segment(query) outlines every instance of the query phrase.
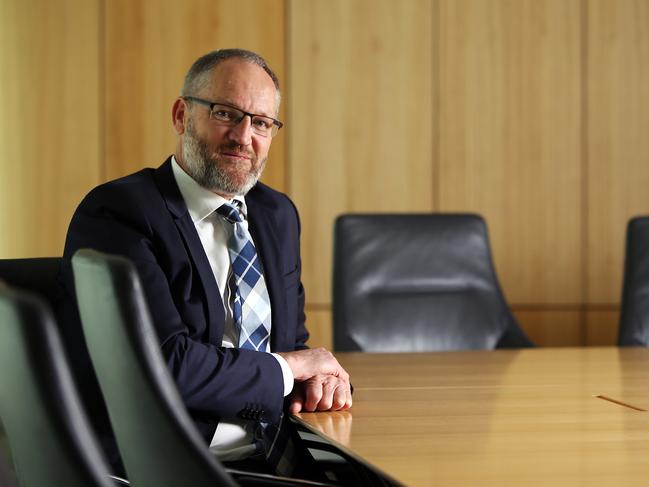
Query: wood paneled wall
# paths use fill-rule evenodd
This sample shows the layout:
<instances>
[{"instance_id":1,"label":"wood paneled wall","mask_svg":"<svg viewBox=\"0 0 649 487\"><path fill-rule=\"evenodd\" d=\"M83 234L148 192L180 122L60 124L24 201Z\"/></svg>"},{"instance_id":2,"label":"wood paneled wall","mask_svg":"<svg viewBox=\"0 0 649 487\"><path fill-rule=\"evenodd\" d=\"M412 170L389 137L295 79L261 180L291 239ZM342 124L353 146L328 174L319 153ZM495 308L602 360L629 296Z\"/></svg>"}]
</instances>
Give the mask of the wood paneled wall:
<instances>
[{"instance_id":1,"label":"wood paneled wall","mask_svg":"<svg viewBox=\"0 0 649 487\"><path fill-rule=\"evenodd\" d=\"M332 238L332 223L337 215L349 211L428 212L433 211L432 72L432 13L430 0L399 2L367 0L321 0L305 2L292 2L290 13L290 92L289 111L290 191L301 213L303 232L302 246L305 281L309 303L328 307L330 302Z\"/></svg>"},{"instance_id":2,"label":"wood paneled wall","mask_svg":"<svg viewBox=\"0 0 649 487\"><path fill-rule=\"evenodd\" d=\"M158 166L175 148L175 134L171 122L171 105L180 92L184 76L192 62L201 55L220 47L238 47L255 51L265 57L281 80L285 80L285 13L283 3L275 0L187 0L180 2L173 0L111 0L105 2L104 12L105 52L104 70L105 90L105 178L110 179L128 174L143 167ZM280 136L273 145L265 181L281 190L285 190L285 140Z\"/></svg>"},{"instance_id":3,"label":"wood paneled wall","mask_svg":"<svg viewBox=\"0 0 649 487\"><path fill-rule=\"evenodd\" d=\"M93 0L44 1L40 0L2 0L0 7L0 257L16 257L60 254L71 214L85 192L100 182L100 78L99 74L100 46L98 31L99 1Z\"/></svg>"},{"instance_id":4,"label":"wood paneled wall","mask_svg":"<svg viewBox=\"0 0 649 487\"><path fill-rule=\"evenodd\" d=\"M294 197L302 215L304 279L314 345L331 345L331 248L333 219L349 211L386 212L471 211L487 218L496 266L505 292L524 328L541 345L611 344L615 340L621 284L625 226L630 216L649 213L649 2L645 0L290 0L187 0L5 0L0 3L0 202L0 258L60 254L67 223L77 202L95 183L160 163L175 147L169 112L187 68L196 57L212 48L237 46L254 50L266 57L284 82L282 116L288 123L274 142L265 180Z\"/></svg>"},{"instance_id":5,"label":"wood paneled wall","mask_svg":"<svg viewBox=\"0 0 649 487\"><path fill-rule=\"evenodd\" d=\"M580 305L583 301L582 251L583 247L581 220L583 216L581 175L582 167L581 110L582 102L581 13L579 0L526 0L513 2L440 1L439 28L439 77L440 81L439 128L439 211L475 211L482 214L488 222L494 257L502 284L510 302L518 307L518 316L536 341L548 343L558 338L560 342L577 344L581 339Z\"/></svg>"},{"instance_id":6,"label":"wood paneled wall","mask_svg":"<svg viewBox=\"0 0 649 487\"><path fill-rule=\"evenodd\" d=\"M587 306L587 338L590 343L606 343L617 318L611 310L620 300L624 251L625 223L632 215L649 214L649 61L649 3L645 0L596 0L587 2L584 9L586 65L584 75L585 94L584 105L584 158L586 162L582 176L585 203L583 212L585 257L583 264L585 300Z\"/></svg>"}]
</instances>

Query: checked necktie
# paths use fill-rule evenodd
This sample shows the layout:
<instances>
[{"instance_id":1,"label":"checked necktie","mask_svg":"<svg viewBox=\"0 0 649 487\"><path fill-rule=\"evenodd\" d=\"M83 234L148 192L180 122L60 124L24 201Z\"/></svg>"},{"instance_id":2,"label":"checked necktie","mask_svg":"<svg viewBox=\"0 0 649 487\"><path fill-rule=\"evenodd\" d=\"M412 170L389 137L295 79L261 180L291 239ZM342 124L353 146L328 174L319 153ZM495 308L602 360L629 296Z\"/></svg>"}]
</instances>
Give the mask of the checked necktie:
<instances>
[{"instance_id":1,"label":"checked necktie","mask_svg":"<svg viewBox=\"0 0 649 487\"><path fill-rule=\"evenodd\" d=\"M232 268L232 272L229 283L233 298L233 317L236 328L240 331L239 348L266 352L271 328L271 314L270 301L263 274L262 266L248 230L243 224L243 218L239 210L240 202L233 200L232 204L226 203L216 209L217 213L233 224L233 232L228 243L228 249Z\"/></svg>"},{"instance_id":2,"label":"checked necktie","mask_svg":"<svg viewBox=\"0 0 649 487\"><path fill-rule=\"evenodd\" d=\"M243 224L243 218L239 210L240 201L233 200L231 204L225 203L215 211L233 225L233 232L228 243L228 248L232 269L229 283L233 299L233 317L235 325L240 332L239 348L267 352L271 326L271 313L270 302L261 264L247 228ZM295 451L289 430L291 426L283 417L278 425L259 422L255 434L255 442L259 450L265 453L267 462L281 475L291 475L295 464Z\"/></svg>"}]
</instances>

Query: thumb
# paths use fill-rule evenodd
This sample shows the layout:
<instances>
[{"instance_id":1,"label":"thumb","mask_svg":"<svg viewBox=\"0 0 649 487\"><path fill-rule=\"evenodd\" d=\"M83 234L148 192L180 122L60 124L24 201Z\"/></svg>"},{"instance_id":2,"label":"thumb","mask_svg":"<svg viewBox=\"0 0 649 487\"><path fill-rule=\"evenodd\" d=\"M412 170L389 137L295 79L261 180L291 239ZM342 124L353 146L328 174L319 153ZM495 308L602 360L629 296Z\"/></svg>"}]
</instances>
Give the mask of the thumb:
<instances>
[{"instance_id":1,"label":"thumb","mask_svg":"<svg viewBox=\"0 0 649 487\"><path fill-rule=\"evenodd\" d=\"M289 398L288 411L291 414L295 414L301 412L303 408L304 400L304 396L301 385L296 384L296 386L291 394Z\"/></svg>"},{"instance_id":2,"label":"thumb","mask_svg":"<svg viewBox=\"0 0 649 487\"><path fill-rule=\"evenodd\" d=\"M296 414L300 412L303 408L303 399L299 397L295 397L290 400L288 410L290 414Z\"/></svg>"}]
</instances>

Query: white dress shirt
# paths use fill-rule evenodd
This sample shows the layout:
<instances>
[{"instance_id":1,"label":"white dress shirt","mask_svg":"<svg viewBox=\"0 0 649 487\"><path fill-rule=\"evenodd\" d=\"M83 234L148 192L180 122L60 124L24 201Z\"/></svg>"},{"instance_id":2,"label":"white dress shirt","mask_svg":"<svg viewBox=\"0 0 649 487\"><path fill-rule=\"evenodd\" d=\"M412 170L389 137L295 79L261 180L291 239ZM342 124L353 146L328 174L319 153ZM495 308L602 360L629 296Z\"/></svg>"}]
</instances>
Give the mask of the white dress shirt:
<instances>
[{"instance_id":1,"label":"white dress shirt","mask_svg":"<svg viewBox=\"0 0 649 487\"><path fill-rule=\"evenodd\" d=\"M232 271L228 248L228 241L234 227L214 211L228 200L202 187L181 168L172 156L172 169L176 182L183 197L206 254L219 289L225 312L225 322L222 346L232 348L237 347L239 342L239 332L234 323L228 279ZM254 453L255 448L252 442L254 425L249 422L236 420L220 421L210 445L210 450L218 456L220 460L236 460L245 458ZM278 361L282 369L284 381L284 397L292 391L294 378L288 363L280 355L272 354ZM244 218L243 225L247 226L247 209L244 196L235 196L235 199L241 202L241 212ZM269 340L266 352L269 352L270 344Z\"/></svg>"}]
</instances>

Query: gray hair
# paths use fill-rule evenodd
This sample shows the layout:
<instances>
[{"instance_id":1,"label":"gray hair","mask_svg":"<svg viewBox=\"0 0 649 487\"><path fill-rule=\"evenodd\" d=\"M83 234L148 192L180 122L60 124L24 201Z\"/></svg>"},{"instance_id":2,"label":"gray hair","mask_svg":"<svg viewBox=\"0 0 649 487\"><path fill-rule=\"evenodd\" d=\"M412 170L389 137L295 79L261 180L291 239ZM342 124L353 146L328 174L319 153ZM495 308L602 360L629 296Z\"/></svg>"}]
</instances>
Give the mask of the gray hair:
<instances>
[{"instance_id":1,"label":"gray hair","mask_svg":"<svg viewBox=\"0 0 649 487\"><path fill-rule=\"evenodd\" d=\"M195 96L203 90L209 82L209 73L219 64L227 59L238 58L256 65L262 68L271 78L275 86L277 93L277 103L279 107L280 95L280 89L279 80L264 58L254 52L242 49L223 49L210 52L197 59L192 65L186 75L184 81L180 96Z\"/></svg>"}]
</instances>

